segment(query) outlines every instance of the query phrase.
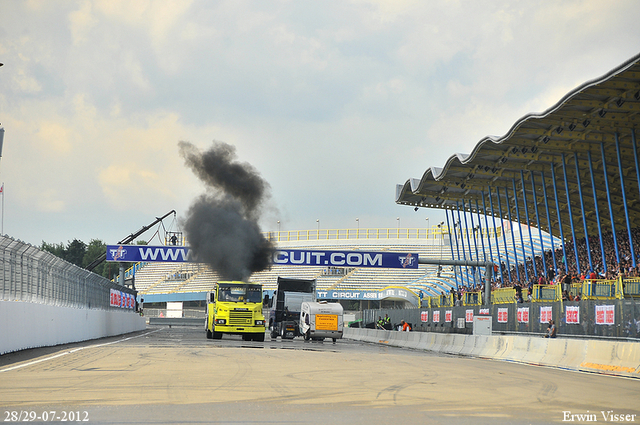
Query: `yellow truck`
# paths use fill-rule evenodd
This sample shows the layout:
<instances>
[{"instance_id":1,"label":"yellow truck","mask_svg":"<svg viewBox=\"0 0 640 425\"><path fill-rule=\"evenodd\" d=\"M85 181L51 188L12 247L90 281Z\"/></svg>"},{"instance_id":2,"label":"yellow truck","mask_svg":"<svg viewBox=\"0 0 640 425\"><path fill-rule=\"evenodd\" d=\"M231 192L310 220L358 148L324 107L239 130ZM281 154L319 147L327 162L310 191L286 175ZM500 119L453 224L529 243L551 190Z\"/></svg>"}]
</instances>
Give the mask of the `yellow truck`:
<instances>
[{"instance_id":1,"label":"yellow truck","mask_svg":"<svg viewBox=\"0 0 640 425\"><path fill-rule=\"evenodd\" d=\"M265 319L262 312L262 288L261 284L237 281L222 281L216 283L213 291L208 294L207 303L206 335L208 339L221 339L223 334L242 335L244 341L264 341L265 335Z\"/></svg>"}]
</instances>

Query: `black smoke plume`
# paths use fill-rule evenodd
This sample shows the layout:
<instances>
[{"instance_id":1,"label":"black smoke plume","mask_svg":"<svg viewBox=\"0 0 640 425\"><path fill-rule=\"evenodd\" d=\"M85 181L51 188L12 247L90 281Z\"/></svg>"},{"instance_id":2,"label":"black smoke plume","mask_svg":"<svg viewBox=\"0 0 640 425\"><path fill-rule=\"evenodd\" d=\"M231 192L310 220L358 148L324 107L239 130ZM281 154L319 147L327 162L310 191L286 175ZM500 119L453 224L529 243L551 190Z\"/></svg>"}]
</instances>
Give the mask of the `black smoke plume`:
<instances>
[{"instance_id":1,"label":"black smoke plume","mask_svg":"<svg viewBox=\"0 0 640 425\"><path fill-rule=\"evenodd\" d=\"M247 280L252 273L270 268L274 247L270 241L264 238L257 223L262 207L269 197L269 185L250 164L237 162L234 147L222 142L217 142L207 151L201 152L189 142L179 141L180 152L186 163L207 186L208 191L196 199L188 210L184 228L190 247L190 254L195 261L208 263L224 280Z\"/></svg>"}]
</instances>

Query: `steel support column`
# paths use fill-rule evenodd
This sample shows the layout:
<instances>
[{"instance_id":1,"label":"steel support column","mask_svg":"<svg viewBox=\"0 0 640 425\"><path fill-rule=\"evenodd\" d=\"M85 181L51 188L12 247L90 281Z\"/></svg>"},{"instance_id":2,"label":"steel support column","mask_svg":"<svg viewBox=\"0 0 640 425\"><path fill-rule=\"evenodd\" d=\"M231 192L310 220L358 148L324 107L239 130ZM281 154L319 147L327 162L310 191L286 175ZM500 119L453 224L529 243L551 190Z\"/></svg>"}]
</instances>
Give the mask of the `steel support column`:
<instances>
[{"instance_id":1,"label":"steel support column","mask_svg":"<svg viewBox=\"0 0 640 425\"><path fill-rule=\"evenodd\" d=\"M603 236L600 217L596 188L592 159L591 150L587 151L588 156L589 168L591 179L591 183L595 208L595 212L597 223L599 238L599 245L600 245L603 269L605 276L606 276L607 271L606 254L604 249Z\"/></svg>"},{"instance_id":2,"label":"steel support column","mask_svg":"<svg viewBox=\"0 0 640 425\"><path fill-rule=\"evenodd\" d=\"M445 214L446 218L450 244L452 259L455 258L451 234L451 227L449 221L448 209L445 209ZM454 265L454 277L456 285L456 289L460 288L459 287L457 275L456 270ZM455 227L454 229L454 237L455 235ZM457 245L457 238L456 240L456 247ZM452 213L452 219L453 217L453 211Z\"/></svg>"},{"instance_id":3,"label":"steel support column","mask_svg":"<svg viewBox=\"0 0 640 425\"><path fill-rule=\"evenodd\" d=\"M514 223L511 215L510 200L507 188L505 186L505 196L507 204L507 208L509 223L510 221L511 238L515 260L515 267L517 279L520 283L521 281L520 272L518 264L518 256L515 242L514 229Z\"/></svg>"},{"instance_id":4,"label":"steel support column","mask_svg":"<svg viewBox=\"0 0 640 425\"><path fill-rule=\"evenodd\" d=\"M537 201L535 182L534 174L533 171L530 171L530 174L532 186L532 193L536 216L536 221L538 229L539 236L541 248L541 253L542 263L543 269L541 275L546 276L548 279L548 274L546 264L544 244L542 234L539 211Z\"/></svg>"},{"instance_id":5,"label":"steel support column","mask_svg":"<svg viewBox=\"0 0 640 425\"><path fill-rule=\"evenodd\" d=\"M504 273L502 269L502 262L500 258L500 252L496 226L495 217L492 198L491 188L492 187L488 186L489 197L490 201L490 206L492 214L495 241L498 260L498 265L501 277L501 281L504 285L505 280L504 277Z\"/></svg>"},{"instance_id":6,"label":"steel support column","mask_svg":"<svg viewBox=\"0 0 640 425\"><path fill-rule=\"evenodd\" d=\"M535 252L531 230L527 199L526 191L525 187L524 176L523 170L520 170L523 199L524 203L525 215L529 237L529 242L531 249L531 256L534 276L537 277L538 274L535 259Z\"/></svg>"},{"instance_id":7,"label":"steel support column","mask_svg":"<svg viewBox=\"0 0 640 425\"><path fill-rule=\"evenodd\" d=\"M566 252L565 245L564 233L561 218L561 211L559 202L557 186L554 165L555 164L551 163L551 167L552 181L554 189L554 194L556 206L556 209L558 217L558 222L561 242L563 255L565 273L568 273L568 264Z\"/></svg>"},{"instance_id":8,"label":"steel support column","mask_svg":"<svg viewBox=\"0 0 640 425\"><path fill-rule=\"evenodd\" d=\"M555 247L554 238L552 230L552 225L551 221L550 216L548 201L548 197L546 187L546 181L544 176L544 172L541 171L542 186L543 190L543 194L545 202L545 206L546 214L548 225L548 234L550 235L551 243L551 249L553 265L553 269L554 275L557 275L557 262L555 254ZM546 274L549 275L549 273Z\"/></svg>"},{"instance_id":9,"label":"steel support column","mask_svg":"<svg viewBox=\"0 0 640 425\"><path fill-rule=\"evenodd\" d=\"M527 266L526 261L526 255L523 236L522 234L522 230L521 217L519 211L519 202L517 198L517 190L516 183L515 179L512 179L513 188L514 192L514 198L516 209L516 213L518 222L522 253L523 257L522 256L523 267L525 275L525 279L528 283L529 279Z\"/></svg>"},{"instance_id":10,"label":"steel support column","mask_svg":"<svg viewBox=\"0 0 640 425\"><path fill-rule=\"evenodd\" d=\"M478 218L478 223L480 234L480 238L482 246L483 257L484 261L487 261L485 247L483 234L483 230L481 224L481 220L479 210L480 212L478 200L476 198L476 207ZM483 197L483 201L484 203L484 199ZM486 220L486 216L485 214L485 218Z\"/></svg>"},{"instance_id":11,"label":"steel support column","mask_svg":"<svg viewBox=\"0 0 640 425\"><path fill-rule=\"evenodd\" d=\"M568 179L566 169L565 155L566 154L562 153L562 165L564 178L565 188L567 200L567 207L569 215L571 230L572 234L573 246L576 262L576 266L577 274L580 275L581 271L578 252L578 247L576 239L575 231L574 227L570 196L569 190ZM568 267L568 258L567 260L567 269Z\"/></svg>"},{"instance_id":12,"label":"steel support column","mask_svg":"<svg viewBox=\"0 0 640 425\"><path fill-rule=\"evenodd\" d=\"M576 171L578 189L580 200L581 209L581 213L585 235L585 239L589 265L589 270L594 271L593 266L591 254L590 245L585 212L585 208L582 191L581 180L578 157L577 152L574 152L574 159Z\"/></svg>"},{"instance_id":13,"label":"steel support column","mask_svg":"<svg viewBox=\"0 0 640 425\"><path fill-rule=\"evenodd\" d=\"M507 246L505 230L504 226L503 213L502 214L500 195L499 186L496 187L496 192L500 217L500 221L502 230L503 241L505 252L506 264L507 270L507 274L510 282L512 282L511 274L510 263Z\"/></svg>"},{"instance_id":14,"label":"steel support column","mask_svg":"<svg viewBox=\"0 0 640 425\"><path fill-rule=\"evenodd\" d=\"M614 214L612 206L609 186L608 179L607 171L606 158L604 148L604 143L601 143L600 147L603 167L603 171L605 184L608 203L611 223L613 241L615 250L616 258L616 264L620 264L620 260L615 226Z\"/></svg>"},{"instance_id":15,"label":"steel support column","mask_svg":"<svg viewBox=\"0 0 640 425\"><path fill-rule=\"evenodd\" d=\"M463 260L467 261L466 256L466 251L464 243L464 236L462 233L462 223L460 215L460 209L458 201L456 199L456 204L458 219L458 225L460 236L460 243L462 246L462 252ZM463 282L464 286L468 286L468 270L465 266L465 272L464 274L465 278ZM461 268L461 272L462 274L462 270Z\"/></svg>"},{"instance_id":16,"label":"steel support column","mask_svg":"<svg viewBox=\"0 0 640 425\"><path fill-rule=\"evenodd\" d=\"M636 268L636 260L635 256L632 236L631 232L631 228L627 202L626 197L622 164L621 158L619 138L619 135L616 131L615 136L616 147L618 162L620 179L620 183L622 192L623 202L627 227L627 232L629 240L629 245L631 253L632 262L632 266Z\"/></svg>"}]
</instances>

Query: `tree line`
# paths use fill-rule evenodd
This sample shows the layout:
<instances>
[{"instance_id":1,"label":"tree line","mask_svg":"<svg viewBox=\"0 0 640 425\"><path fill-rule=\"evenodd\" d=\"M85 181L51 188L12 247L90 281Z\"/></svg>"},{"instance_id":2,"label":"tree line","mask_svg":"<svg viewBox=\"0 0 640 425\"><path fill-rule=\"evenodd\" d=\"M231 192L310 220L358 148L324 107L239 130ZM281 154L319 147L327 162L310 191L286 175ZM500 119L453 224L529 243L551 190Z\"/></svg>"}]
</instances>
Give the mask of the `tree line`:
<instances>
[{"instance_id":1,"label":"tree line","mask_svg":"<svg viewBox=\"0 0 640 425\"><path fill-rule=\"evenodd\" d=\"M62 243L48 243L43 241L40 247L41 250L49 252L58 257L68 262L80 267L85 268L91 263L102 255L106 253L107 244L101 240L97 239L92 239L88 244L78 239L74 239L66 244ZM119 273L120 263L110 262L104 261L92 270L93 272L106 278L111 279ZM137 240L136 245L147 245L147 241ZM134 263L124 263L125 269L131 267Z\"/></svg>"}]
</instances>

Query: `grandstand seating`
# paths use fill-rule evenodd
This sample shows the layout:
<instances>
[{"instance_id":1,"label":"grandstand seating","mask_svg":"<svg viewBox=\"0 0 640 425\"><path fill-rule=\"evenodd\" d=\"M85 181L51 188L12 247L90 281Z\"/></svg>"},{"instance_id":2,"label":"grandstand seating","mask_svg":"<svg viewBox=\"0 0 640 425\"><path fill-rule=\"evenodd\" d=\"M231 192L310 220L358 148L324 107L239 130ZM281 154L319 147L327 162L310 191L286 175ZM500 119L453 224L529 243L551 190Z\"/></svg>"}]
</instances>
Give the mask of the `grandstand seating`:
<instances>
[{"instance_id":1,"label":"grandstand seating","mask_svg":"<svg viewBox=\"0 0 640 425\"><path fill-rule=\"evenodd\" d=\"M404 286L417 292L422 291L429 296L442 293L458 286L469 286L480 283L478 275L474 277L471 268L456 267L457 275L451 266L446 266L438 273L438 266L421 264L418 269L395 269L361 268L330 270L324 267L309 267L274 265L271 269L255 273L250 277L250 281L261 283L266 291L275 290L278 277L309 279L316 279L317 290L380 290L389 286ZM162 294L204 292L210 291L220 277L206 265L193 263L145 263L137 270L135 281L137 290L142 294ZM343 240L328 239L322 240L302 240L278 242L277 247L294 249L355 250L402 252L418 253L420 257L452 259L452 250L448 239L443 239L438 235L434 238L383 238L366 238ZM472 259L485 258L489 259L489 245L491 245L493 256L497 259L498 249L503 260L507 256L514 264L517 257L521 261L522 254L519 234L516 238L516 249L514 254L512 241L508 236L506 247L500 237L496 249L495 238L484 239L485 251L483 256L482 243L478 239L478 246L468 246L467 239L457 245L453 239L453 250L456 259L460 251L460 258ZM523 234L524 245L529 246L528 234ZM550 239L546 235L545 248L550 247Z\"/></svg>"}]
</instances>

